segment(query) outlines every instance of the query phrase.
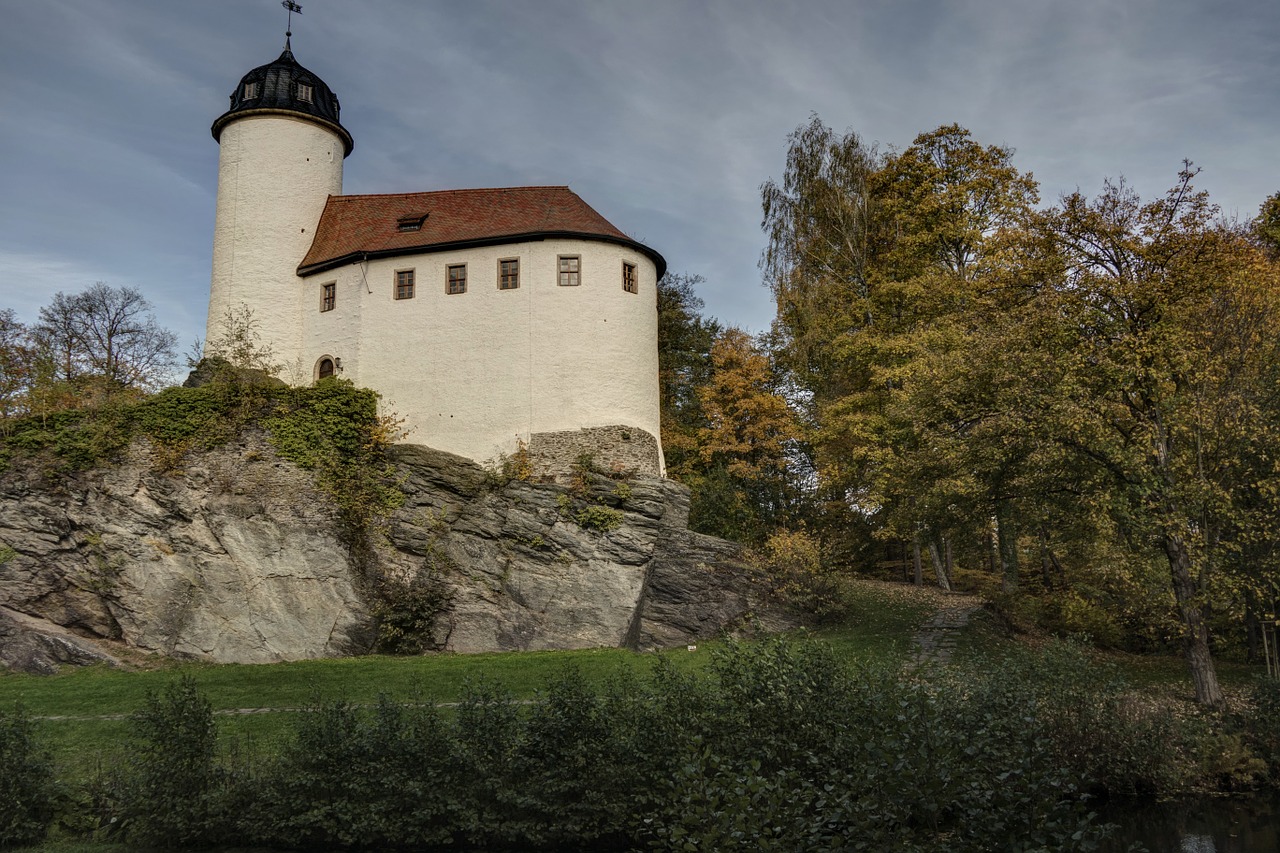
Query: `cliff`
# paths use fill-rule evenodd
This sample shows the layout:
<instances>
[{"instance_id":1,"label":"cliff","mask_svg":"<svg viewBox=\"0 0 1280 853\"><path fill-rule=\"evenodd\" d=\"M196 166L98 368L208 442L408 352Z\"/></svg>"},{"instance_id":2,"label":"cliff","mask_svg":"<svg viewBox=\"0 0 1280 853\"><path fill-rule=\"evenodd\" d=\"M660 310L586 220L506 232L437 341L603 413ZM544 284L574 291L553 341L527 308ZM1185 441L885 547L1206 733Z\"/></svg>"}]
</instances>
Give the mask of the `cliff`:
<instances>
[{"instance_id":1,"label":"cliff","mask_svg":"<svg viewBox=\"0 0 1280 853\"><path fill-rule=\"evenodd\" d=\"M746 626L785 627L790 621L746 581L735 545L687 530L688 492L675 482L648 478L617 480L584 471L571 486L503 479L460 457L414 445L394 445L388 452L403 503L354 539L341 511L310 472L279 456L261 432L250 429L218 448L188 452L170 471L158 463L147 439L134 439L112 464L52 477L37 466L12 466L0 479L0 664L29 671L50 671L58 664L113 659L129 650L218 662L265 662L364 653L377 648L468 652L618 646L647 649L676 645Z\"/></svg>"}]
</instances>

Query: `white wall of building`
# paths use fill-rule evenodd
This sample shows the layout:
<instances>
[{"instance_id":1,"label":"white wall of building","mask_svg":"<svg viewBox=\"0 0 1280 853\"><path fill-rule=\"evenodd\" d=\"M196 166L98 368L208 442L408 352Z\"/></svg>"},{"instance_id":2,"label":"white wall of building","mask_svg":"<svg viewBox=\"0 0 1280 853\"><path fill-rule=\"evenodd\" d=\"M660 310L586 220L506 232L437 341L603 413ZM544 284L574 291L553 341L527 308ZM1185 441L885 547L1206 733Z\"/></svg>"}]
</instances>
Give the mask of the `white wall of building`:
<instances>
[{"instance_id":1,"label":"white wall of building","mask_svg":"<svg viewBox=\"0 0 1280 853\"><path fill-rule=\"evenodd\" d=\"M626 247L586 240L546 240L511 245L438 252L358 263L299 279L302 337L296 358L309 374L324 355L341 359L341 377L382 393L384 409L404 417L410 432L406 439L482 461L516 450L517 438L527 442L534 433L623 424L659 437L656 286L656 267L646 256ZM581 257L581 285L568 287L557 284L557 259L561 254ZM520 260L520 287L515 290L498 290L500 259ZM467 292L446 294L446 266L467 265ZM395 272L412 268L416 289L413 299L395 300ZM622 289L623 261L637 265L638 294ZM320 312L322 284L336 284L336 309Z\"/></svg>"},{"instance_id":2,"label":"white wall of building","mask_svg":"<svg viewBox=\"0 0 1280 853\"><path fill-rule=\"evenodd\" d=\"M344 148L338 135L314 123L278 114L239 116L220 130L219 172L207 340L219 337L227 311L243 304L252 308L259 334L281 354L298 352L301 348L297 266L308 250L329 194L341 194Z\"/></svg>"}]
</instances>

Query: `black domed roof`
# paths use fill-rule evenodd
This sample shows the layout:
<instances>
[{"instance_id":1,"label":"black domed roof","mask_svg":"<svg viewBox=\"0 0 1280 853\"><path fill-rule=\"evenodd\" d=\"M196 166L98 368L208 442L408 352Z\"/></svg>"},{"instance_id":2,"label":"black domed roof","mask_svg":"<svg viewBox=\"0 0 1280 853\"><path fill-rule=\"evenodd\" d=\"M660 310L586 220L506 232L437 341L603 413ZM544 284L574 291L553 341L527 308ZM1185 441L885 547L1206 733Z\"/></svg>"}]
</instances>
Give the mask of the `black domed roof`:
<instances>
[{"instance_id":1,"label":"black domed roof","mask_svg":"<svg viewBox=\"0 0 1280 853\"><path fill-rule=\"evenodd\" d=\"M280 57L271 63L253 69L244 76L230 97L230 109L215 121L211 129L214 138L218 139L223 128L232 121L243 116L258 114L284 113L315 122L336 132L344 142L344 156L351 153L354 143L349 132L339 122L340 105L337 96L321 79L298 63L292 54L291 47L287 44Z\"/></svg>"}]
</instances>

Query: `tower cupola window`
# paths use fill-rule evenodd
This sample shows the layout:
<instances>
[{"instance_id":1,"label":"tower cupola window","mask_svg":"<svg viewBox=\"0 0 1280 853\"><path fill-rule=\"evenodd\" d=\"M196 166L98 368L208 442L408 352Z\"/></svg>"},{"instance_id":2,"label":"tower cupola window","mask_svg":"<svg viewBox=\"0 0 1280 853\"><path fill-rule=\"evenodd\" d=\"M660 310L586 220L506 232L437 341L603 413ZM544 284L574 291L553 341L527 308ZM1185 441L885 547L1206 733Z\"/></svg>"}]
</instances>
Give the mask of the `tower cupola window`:
<instances>
[{"instance_id":1,"label":"tower cupola window","mask_svg":"<svg viewBox=\"0 0 1280 853\"><path fill-rule=\"evenodd\" d=\"M246 82L244 85L243 96L246 100L259 98L260 83L255 81L256 82Z\"/></svg>"},{"instance_id":2,"label":"tower cupola window","mask_svg":"<svg viewBox=\"0 0 1280 853\"><path fill-rule=\"evenodd\" d=\"M296 86L296 94L297 100L302 101L307 103L311 103L313 98L312 94L313 90L311 85L302 83L298 83Z\"/></svg>"}]
</instances>

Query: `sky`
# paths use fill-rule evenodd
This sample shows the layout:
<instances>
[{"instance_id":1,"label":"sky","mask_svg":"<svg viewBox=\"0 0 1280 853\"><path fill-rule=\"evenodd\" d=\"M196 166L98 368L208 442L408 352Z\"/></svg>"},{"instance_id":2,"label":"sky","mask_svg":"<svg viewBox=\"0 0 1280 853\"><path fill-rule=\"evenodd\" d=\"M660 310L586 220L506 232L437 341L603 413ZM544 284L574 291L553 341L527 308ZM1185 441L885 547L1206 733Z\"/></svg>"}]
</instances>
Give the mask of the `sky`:
<instances>
[{"instance_id":1,"label":"sky","mask_svg":"<svg viewBox=\"0 0 1280 853\"><path fill-rule=\"evenodd\" d=\"M1170 187L1186 157L1203 169L1197 182L1227 214L1248 220L1280 185L1280 3L1270 0L431 0L304 0L291 39L296 59L336 91L356 147L345 163L344 193L372 193L565 183L628 235L659 250L673 272L702 276L705 313L752 332L765 331L773 318L772 299L761 279L760 185L783 175L788 135L813 115L891 150L943 124L959 123L983 144L1012 147L1015 166L1037 177L1046 206L1076 188L1093 196L1106 178L1123 177L1147 199ZM0 306L31 322L57 292L75 293L98 281L139 289L185 347L205 330L219 150L208 129L247 70L274 60L283 48L286 14L277 0L0 0L0 270Z\"/></svg>"}]
</instances>

